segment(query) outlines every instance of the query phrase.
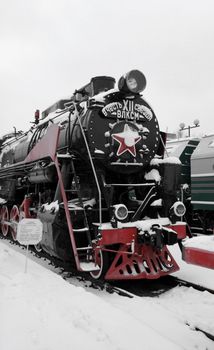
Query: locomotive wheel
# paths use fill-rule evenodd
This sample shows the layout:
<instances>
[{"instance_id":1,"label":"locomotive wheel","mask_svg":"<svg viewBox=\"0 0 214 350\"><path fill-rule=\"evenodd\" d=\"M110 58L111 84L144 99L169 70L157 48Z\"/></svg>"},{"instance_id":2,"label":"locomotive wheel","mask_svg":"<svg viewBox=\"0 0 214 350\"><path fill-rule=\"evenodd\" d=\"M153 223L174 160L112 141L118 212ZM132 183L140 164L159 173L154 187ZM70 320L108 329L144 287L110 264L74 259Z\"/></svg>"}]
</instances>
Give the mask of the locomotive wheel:
<instances>
[{"instance_id":1,"label":"locomotive wheel","mask_svg":"<svg viewBox=\"0 0 214 350\"><path fill-rule=\"evenodd\" d=\"M103 278L105 275L109 267L109 256L108 252L100 250L99 251L97 256L97 260L98 266L101 268L97 271L92 271L91 270L90 275L95 279Z\"/></svg>"},{"instance_id":2,"label":"locomotive wheel","mask_svg":"<svg viewBox=\"0 0 214 350\"><path fill-rule=\"evenodd\" d=\"M17 227L18 223L20 220L20 213L19 208L15 205L14 205L11 210L10 213L10 217L11 225L10 230L13 240L16 241L17 233Z\"/></svg>"},{"instance_id":3,"label":"locomotive wheel","mask_svg":"<svg viewBox=\"0 0 214 350\"><path fill-rule=\"evenodd\" d=\"M6 224L5 221L8 222L9 220L9 214L7 206L4 205L2 208L1 213L1 229L3 236L7 236L9 230L9 226L7 222Z\"/></svg>"}]
</instances>

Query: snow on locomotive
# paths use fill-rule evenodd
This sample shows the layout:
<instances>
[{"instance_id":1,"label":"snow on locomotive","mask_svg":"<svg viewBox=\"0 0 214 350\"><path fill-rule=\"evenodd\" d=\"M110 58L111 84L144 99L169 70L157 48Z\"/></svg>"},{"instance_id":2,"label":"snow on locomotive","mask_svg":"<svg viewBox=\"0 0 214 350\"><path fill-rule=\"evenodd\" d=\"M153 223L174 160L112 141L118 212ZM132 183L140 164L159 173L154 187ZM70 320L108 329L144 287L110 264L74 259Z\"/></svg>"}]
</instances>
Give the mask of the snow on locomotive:
<instances>
[{"instance_id":1,"label":"snow on locomotive","mask_svg":"<svg viewBox=\"0 0 214 350\"><path fill-rule=\"evenodd\" d=\"M185 210L183 203L177 199L180 182L180 161L176 158L163 158L164 150L164 133L160 132L158 122L153 110L140 93L144 90L146 83L145 75L137 70L133 70L121 77L116 89L114 78L104 76L92 78L89 84L78 90L69 99L61 100L43 112L40 121L37 111L35 124L27 133L14 133L1 139L0 168L1 228L3 236L10 234L16 240L18 222L23 218L38 218L43 224L43 237L37 248L66 261L73 259L79 271L89 271L94 278L103 277L108 280L137 279L153 279L175 272L179 268L167 247L181 241L186 235L186 225L182 220Z\"/></svg>"}]
</instances>

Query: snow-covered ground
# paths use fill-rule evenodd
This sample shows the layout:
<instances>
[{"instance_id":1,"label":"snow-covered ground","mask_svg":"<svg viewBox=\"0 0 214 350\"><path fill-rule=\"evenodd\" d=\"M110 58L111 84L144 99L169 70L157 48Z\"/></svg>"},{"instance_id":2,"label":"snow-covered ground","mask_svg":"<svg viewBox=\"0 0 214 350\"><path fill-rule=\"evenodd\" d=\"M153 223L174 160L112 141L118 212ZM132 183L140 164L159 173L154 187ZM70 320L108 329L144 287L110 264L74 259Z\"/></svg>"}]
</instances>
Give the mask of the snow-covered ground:
<instances>
[{"instance_id":1,"label":"snow-covered ground","mask_svg":"<svg viewBox=\"0 0 214 350\"><path fill-rule=\"evenodd\" d=\"M129 298L98 291L90 288L85 289L72 283L68 283L59 276L31 259L28 260L27 274L24 272L25 266L25 255L23 250L1 240L0 247L0 350L65 350L70 349L77 350L81 349L124 350L155 350L159 349L170 350L184 349L214 350L214 343L203 334L196 331L195 327L201 328L210 333L214 334L214 295L207 292L199 292L191 288L177 287L155 298L146 297L142 298L138 297ZM181 264L181 272L176 273L179 277L202 283L214 289L214 271L187 265L181 262L177 248L173 248L174 253Z\"/></svg>"}]
</instances>

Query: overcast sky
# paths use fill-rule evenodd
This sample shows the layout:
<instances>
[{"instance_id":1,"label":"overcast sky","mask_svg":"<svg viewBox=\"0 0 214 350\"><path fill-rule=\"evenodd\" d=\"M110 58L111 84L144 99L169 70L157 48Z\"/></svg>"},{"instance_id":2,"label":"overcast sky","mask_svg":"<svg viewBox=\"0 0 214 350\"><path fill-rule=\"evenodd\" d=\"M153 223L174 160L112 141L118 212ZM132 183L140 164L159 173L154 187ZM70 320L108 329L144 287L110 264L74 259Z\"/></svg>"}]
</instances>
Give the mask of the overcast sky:
<instances>
[{"instance_id":1,"label":"overcast sky","mask_svg":"<svg viewBox=\"0 0 214 350\"><path fill-rule=\"evenodd\" d=\"M140 69L147 78L147 86L143 95L153 108L158 118L161 130L176 131L181 121L190 126L197 117L201 123L200 132L214 133L214 0L43 0L0 0L0 80L1 126L0 134L11 131L14 125L19 129L28 130L36 108L42 110L61 98L72 94L74 90L86 84L92 76L107 75L117 78L131 69Z\"/></svg>"}]
</instances>

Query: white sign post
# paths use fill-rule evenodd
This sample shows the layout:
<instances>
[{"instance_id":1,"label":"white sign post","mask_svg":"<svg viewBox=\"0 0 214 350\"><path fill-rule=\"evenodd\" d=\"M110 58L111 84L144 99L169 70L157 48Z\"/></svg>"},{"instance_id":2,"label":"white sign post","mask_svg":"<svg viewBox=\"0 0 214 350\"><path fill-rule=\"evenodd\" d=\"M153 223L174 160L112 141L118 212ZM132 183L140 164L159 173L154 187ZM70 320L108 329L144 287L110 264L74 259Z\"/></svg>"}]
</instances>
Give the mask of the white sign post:
<instances>
[{"instance_id":1,"label":"white sign post","mask_svg":"<svg viewBox=\"0 0 214 350\"><path fill-rule=\"evenodd\" d=\"M29 245L35 245L39 243L42 240L43 226L42 222L38 219L24 218L18 223L17 228L17 239L20 244L25 245L27 246L26 253L25 270L25 274L27 271L28 251Z\"/></svg>"}]
</instances>

